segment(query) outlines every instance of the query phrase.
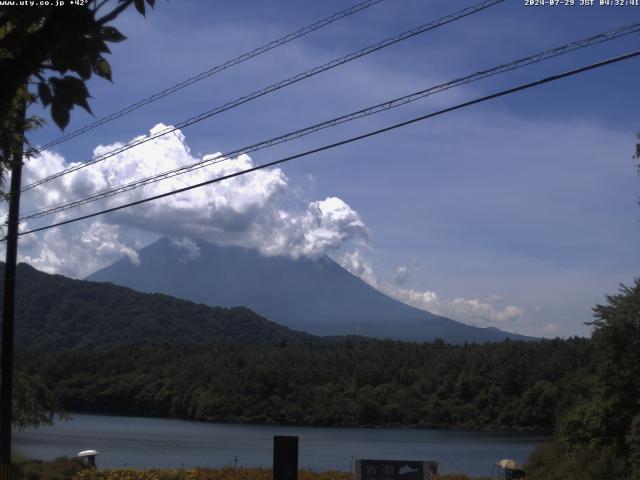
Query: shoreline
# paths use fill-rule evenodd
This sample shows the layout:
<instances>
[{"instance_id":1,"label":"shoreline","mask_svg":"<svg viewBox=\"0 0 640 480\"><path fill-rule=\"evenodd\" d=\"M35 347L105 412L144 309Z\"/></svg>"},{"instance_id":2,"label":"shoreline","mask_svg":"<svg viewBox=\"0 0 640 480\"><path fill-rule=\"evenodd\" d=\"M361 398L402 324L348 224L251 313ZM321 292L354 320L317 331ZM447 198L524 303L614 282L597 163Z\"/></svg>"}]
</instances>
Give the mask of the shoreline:
<instances>
[{"instance_id":1,"label":"shoreline","mask_svg":"<svg viewBox=\"0 0 640 480\"><path fill-rule=\"evenodd\" d=\"M266 427L299 428L340 429L353 429L364 430L368 429L379 430L407 430L424 431L422 430L453 432L468 433L505 434L528 434L549 437L554 433L548 430L529 428L485 428L453 426L412 425L390 424L381 425L343 424L334 425L299 423L300 424L265 423L237 420L233 421L215 420L199 420L175 417L162 417L137 414L116 413L89 411L68 411L64 413L72 420L74 415L88 415L104 417L114 417L137 418L160 420L171 420L201 424L208 424Z\"/></svg>"},{"instance_id":2,"label":"shoreline","mask_svg":"<svg viewBox=\"0 0 640 480\"><path fill-rule=\"evenodd\" d=\"M16 435L14 444L17 451L32 458L54 459L60 456L72 456L81 451L91 449L101 452L97 462L99 467L121 468L126 465L138 468L191 468L197 466L216 469L232 463L235 457L239 458L238 466L253 467L267 467L271 465L273 452L273 436L278 435L298 436L300 444L299 466L315 471L334 470L349 471L353 458L432 460L439 462L441 473L460 472L478 476L486 475L494 463L503 458L513 458L523 464L538 445L548 440L547 436L522 432L496 433L425 429L371 428L286 427L249 424L228 424L147 417L131 417L107 415L89 415L73 411L73 421L57 421L54 426L25 431Z\"/></svg>"}]
</instances>

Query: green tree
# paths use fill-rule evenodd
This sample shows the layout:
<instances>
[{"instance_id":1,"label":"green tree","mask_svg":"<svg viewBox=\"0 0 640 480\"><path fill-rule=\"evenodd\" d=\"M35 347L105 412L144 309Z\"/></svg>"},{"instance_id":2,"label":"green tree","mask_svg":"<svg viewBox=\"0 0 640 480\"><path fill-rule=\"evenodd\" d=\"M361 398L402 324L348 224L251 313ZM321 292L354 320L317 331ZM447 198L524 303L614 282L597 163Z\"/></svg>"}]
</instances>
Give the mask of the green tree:
<instances>
[{"instance_id":1,"label":"green tree","mask_svg":"<svg viewBox=\"0 0 640 480\"><path fill-rule=\"evenodd\" d=\"M621 286L619 294L607 297L607 304L594 307L595 321L589 323L594 326L592 338L598 371L589 398L582 399L561 419L554 441L542 446L532 456L529 463L530 479L559 478L587 480L603 478L640 479L640 279L636 279L632 287ZM551 471L561 472L559 477L551 476Z\"/></svg>"},{"instance_id":2,"label":"green tree","mask_svg":"<svg viewBox=\"0 0 640 480\"><path fill-rule=\"evenodd\" d=\"M88 101L90 95L85 83L94 73L111 81L111 67L103 55L110 53L108 42L122 42L126 37L115 28L109 24L132 4L144 16L146 3L152 8L156 0L119 0L115 4L106 0L91 0L82 6L5 6L0 9L0 120L0 176L9 168L16 149L22 149L22 144L28 144L24 132L30 128L41 124L43 120L38 118L24 119L25 106L37 101L49 109L55 123L63 130L68 124L71 110L77 105L91 112Z\"/></svg>"},{"instance_id":3,"label":"green tree","mask_svg":"<svg viewBox=\"0 0 640 480\"><path fill-rule=\"evenodd\" d=\"M593 323L595 327L593 338L600 356L600 375L604 397L611 406L612 415L608 416L604 436L611 438L624 458L630 458L632 449L638 448L635 444L638 440L638 427L636 418L640 415L640 279L636 279L632 287L621 286L619 294L607 297L608 303L594 307L596 319Z\"/></svg>"},{"instance_id":4,"label":"green tree","mask_svg":"<svg viewBox=\"0 0 640 480\"><path fill-rule=\"evenodd\" d=\"M45 384L39 376L35 375L28 375L24 373L17 373L14 379L13 404L13 425L18 428L33 427L52 424L54 417L65 418L62 408L58 399Z\"/></svg>"},{"instance_id":5,"label":"green tree","mask_svg":"<svg viewBox=\"0 0 640 480\"><path fill-rule=\"evenodd\" d=\"M633 418L629 432L626 438L627 443L629 447L629 460L632 480L640 480L640 413Z\"/></svg>"}]
</instances>

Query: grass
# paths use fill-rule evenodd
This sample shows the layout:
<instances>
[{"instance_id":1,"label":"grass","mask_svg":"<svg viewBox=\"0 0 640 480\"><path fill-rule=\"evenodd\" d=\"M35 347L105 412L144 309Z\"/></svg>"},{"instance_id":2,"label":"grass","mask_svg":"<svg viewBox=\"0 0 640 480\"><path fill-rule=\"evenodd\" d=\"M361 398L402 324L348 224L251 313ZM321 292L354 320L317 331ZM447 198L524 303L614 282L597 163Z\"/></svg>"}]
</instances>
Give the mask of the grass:
<instances>
[{"instance_id":1,"label":"grass","mask_svg":"<svg viewBox=\"0 0 640 480\"><path fill-rule=\"evenodd\" d=\"M27 459L15 454L13 458L15 480L272 480L272 470L265 468L240 468L236 469L229 467L215 469L211 468L176 469L149 469L145 470L132 468L89 468L79 460L63 457L50 461L44 461ZM334 471L315 472L308 470L299 470L298 480L353 480L352 472ZM480 478L475 478L460 474L435 475L434 480L483 480Z\"/></svg>"},{"instance_id":2,"label":"grass","mask_svg":"<svg viewBox=\"0 0 640 480\"><path fill-rule=\"evenodd\" d=\"M50 461L45 461L28 459L17 454L13 453L12 455L13 479L18 480L68 480L74 477L81 471L86 468L80 460L63 457Z\"/></svg>"}]
</instances>

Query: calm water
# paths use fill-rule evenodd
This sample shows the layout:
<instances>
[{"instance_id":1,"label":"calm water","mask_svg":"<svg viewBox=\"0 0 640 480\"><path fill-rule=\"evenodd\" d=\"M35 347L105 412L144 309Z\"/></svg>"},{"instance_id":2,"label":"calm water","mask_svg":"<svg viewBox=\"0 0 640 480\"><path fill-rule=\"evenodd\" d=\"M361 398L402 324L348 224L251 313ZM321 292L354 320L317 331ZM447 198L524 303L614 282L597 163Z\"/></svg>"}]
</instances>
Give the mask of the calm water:
<instances>
[{"instance_id":1,"label":"calm water","mask_svg":"<svg viewBox=\"0 0 640 480\"><path fill-rule=\"evenodd\" d=\"M102 467L191 467L195 466L216 467L233 464L233 458L237 456L239 465L271 467L272 458L272 436L277 435L299 435L300 467L316 470L336 469L350 471L353 458L423 460L437 460L440 464L440 472L460 472L472 475L489 475L493 464L500 458L514 458L522 463L538 442L546 440L544 436L535 435L399 429L362 429L262 426L203 423L164 419L74 414L71 421L57 422L54 426L14 433L14 449L23 454L38 459L50 459L60 456L72 456L81 450L95 449L100 452L96 463Z\"/></svg>"}]
</instances>

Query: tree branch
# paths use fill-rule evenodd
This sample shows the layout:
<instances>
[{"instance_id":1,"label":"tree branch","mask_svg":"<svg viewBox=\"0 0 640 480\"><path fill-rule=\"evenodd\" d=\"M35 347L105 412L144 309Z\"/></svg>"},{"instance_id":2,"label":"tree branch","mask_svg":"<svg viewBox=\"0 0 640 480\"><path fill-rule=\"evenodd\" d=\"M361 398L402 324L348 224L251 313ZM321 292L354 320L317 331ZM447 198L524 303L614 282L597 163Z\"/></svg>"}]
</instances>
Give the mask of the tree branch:
<instances>
[{"instance_id":1,"label":"tree branch","mask_svg":"<svg viewBox=\"0 0 640 480\"><path fill-rule=\"evenodd\" d=\"M94 12L98 12L103 6L109 2L109 0L103 0L100 2L99 2L96 0L95 0L94 5Z\"/></svg>"},{"instance_id":2,"label":"tree branch","mask_svg":"<svg viewBox=\"0 0 640 480\"><path fill-rule=\"evenodd\" d=\"M120 13L121 13L132 4L135 0L126 0L120 4L109 13L96 21L98 25L102 26L118 17Z\"/></svg>"}]
</instances>

